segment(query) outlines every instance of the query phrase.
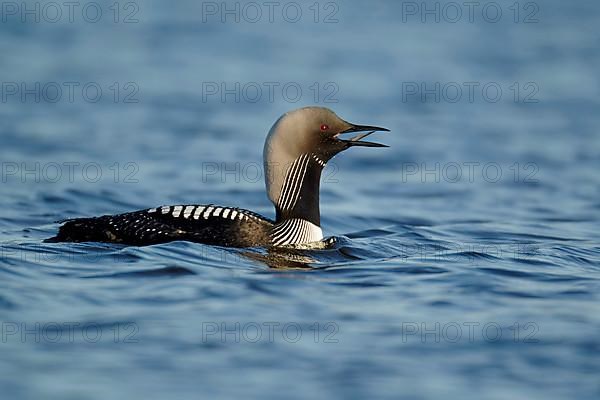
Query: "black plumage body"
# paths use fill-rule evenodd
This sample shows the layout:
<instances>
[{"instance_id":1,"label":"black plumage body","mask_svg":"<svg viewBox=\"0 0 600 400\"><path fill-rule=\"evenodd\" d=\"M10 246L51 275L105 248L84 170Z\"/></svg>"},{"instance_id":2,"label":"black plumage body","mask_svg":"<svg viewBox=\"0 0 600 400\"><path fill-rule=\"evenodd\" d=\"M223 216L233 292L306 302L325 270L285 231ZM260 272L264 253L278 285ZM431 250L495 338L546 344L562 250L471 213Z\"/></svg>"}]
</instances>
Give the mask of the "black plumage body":
<instances>
[{"instance_id":1,"label":"black plumage body","mask_svg":"<svg viewBox=\"0 0 600 400\"><path fill-rule=\"evenodd\" d=\"M274 226L273 221L247 210L220 206L210 205L188 205L166 206L115 215L107 215L90 218L80 218L68 220L61 226L56 236L45 241L50 242L107 242L131 245L149 245L181 240L221 246L236 247L266 246L270 244L270 233Z\"/></svg>"}]
</instances>

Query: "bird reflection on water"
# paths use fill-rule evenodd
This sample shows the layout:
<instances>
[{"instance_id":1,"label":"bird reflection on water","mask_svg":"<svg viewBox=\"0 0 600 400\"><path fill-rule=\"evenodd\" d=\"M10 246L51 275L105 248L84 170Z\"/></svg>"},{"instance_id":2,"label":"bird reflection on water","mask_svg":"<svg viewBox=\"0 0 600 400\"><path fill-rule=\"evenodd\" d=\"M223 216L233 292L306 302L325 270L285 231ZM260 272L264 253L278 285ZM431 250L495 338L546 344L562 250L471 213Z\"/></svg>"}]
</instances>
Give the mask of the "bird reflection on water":
<instances>
[{"instance_id":1,"label":"bird reflection on water","mask_svg":"<svg viewBox=\"0 0 600 400\"><path fill-rule=\"evenodd\" d=\"M267 247L264 252L253 252L245 251L240 254L252 260L262 262L272 269L285 270L310 270L320 268L319 264L327 253L340 248L342 241L340 238L330 237L321 241L312 243L286 246L280 247Z\"/></svg>"}]
</instances>

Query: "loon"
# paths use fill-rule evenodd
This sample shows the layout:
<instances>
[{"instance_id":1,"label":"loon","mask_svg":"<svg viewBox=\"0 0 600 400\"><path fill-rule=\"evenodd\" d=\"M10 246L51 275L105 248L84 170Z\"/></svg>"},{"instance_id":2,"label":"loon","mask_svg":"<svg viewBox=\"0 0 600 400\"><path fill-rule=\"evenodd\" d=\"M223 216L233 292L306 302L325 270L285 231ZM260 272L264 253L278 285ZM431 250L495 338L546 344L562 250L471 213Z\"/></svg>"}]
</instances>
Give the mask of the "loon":
<instances>
[{"instance_id":1,"label":"loon","mask_svg":"<svg viewBox=\"0 0 600 400\"><path fill-rule=\"evenodd\" d=\"M63 220L56 236L45 240L45 242L104 242L141 246L177 241L188 241L226 247L286 246L306 244L321 241L324 235L320 226L319 193L321 173L329 160L339 153L351 147L389 147L383 144L361 140L377 131L389 131L389 129L346 122L329 109L321 107L305 107L288 112L281 116L270 129L264 145L263 156L267 194L276 211L275 221L248 210L211 204L201 205L170 205L114 215ZM353 132L363 132L348 139L342 139L340 135Z\"/></svg>"}]
</instances>

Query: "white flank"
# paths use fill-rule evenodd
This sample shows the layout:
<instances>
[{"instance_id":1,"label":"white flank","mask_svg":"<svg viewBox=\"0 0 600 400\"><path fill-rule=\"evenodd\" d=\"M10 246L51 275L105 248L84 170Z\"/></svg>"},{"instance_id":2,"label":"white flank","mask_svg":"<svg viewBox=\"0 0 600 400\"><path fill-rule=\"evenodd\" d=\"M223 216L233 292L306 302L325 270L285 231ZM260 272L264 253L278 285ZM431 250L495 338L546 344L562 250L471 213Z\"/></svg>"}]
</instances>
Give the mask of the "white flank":
<instances>
[{"instance_id":1,"label":"white flank","mask_svg":"<svg viewBox=\"0 0 600 400\"><path fill-rule=\"evenodd\" d=\"M319 241L323 239L322 231L320 227L308 221L301 219L291 219L283 222L275 227L272 234L272 241L275 246L309 243Z\"/></svg>"}]
</instances>

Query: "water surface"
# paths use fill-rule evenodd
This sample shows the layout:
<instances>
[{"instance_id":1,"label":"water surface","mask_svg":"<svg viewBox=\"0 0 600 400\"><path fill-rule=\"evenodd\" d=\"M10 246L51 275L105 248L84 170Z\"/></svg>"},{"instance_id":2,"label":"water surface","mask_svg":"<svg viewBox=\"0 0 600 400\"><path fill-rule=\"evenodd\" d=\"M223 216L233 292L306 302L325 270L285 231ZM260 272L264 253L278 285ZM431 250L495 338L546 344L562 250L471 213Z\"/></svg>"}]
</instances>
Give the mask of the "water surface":
<instances>
[{"instance_id":1,"label":"water surface","mask_svg":"<svg viewBox=\"0 0 600 400\"><path fill-rule=\"evenodd\" d=\"M28 85L73 82L100 86L103 94L95 103L76 90L72 103L65 92L58 101L8 95L0 108L2 178L0 202L0 316L2 323L1 391L11 398L217 397L306 398L595 398L599 395L600 185L598 3L540 1L535 23L523 23L525 8L515 24L509 2L498 2L505 14L497 24L481 19L439 23L403 13L403 2L336 3L335 23L322 22L331 11L322 2L318 24L305 3L301 20L225 21L203 13L202 2L137 2L136 23L113 22L109 3L100 3L106 13L99 22L23 23L11 17L1 24L2 82ZM273 217L261 174L263 140L271 124L285 111L310 104L326 105L351 122L384 125L393 131L379 137L390 149L353 149L335 158L324 172L321 195L322 226L326 235L340 238L334 249L275 254L264 249L226 249L181 242L141 248L99 244L43 244L63 218L124 212L167 204L210 203L243 207ZM220 85L247 87L247 94L207 94ZM451 89L479 83L472 102L465 91L455 103ZM272 101L265 92L255 101L250 89L277 83ZM479 89L489 84L502 89L502 97L494 102ZM298 101L279 90L287 84L303 89ZM409 94L424 83L434 94Z\"/></svg>"}]
</instances>

